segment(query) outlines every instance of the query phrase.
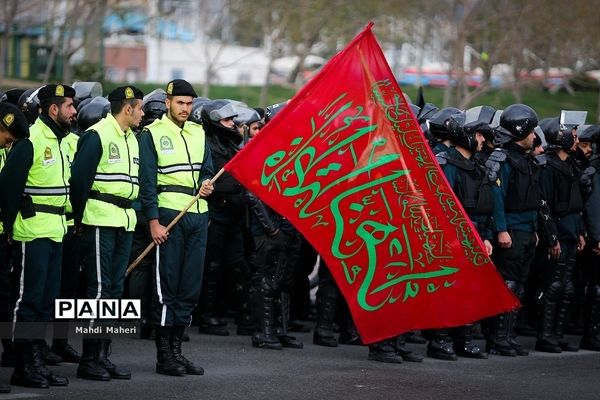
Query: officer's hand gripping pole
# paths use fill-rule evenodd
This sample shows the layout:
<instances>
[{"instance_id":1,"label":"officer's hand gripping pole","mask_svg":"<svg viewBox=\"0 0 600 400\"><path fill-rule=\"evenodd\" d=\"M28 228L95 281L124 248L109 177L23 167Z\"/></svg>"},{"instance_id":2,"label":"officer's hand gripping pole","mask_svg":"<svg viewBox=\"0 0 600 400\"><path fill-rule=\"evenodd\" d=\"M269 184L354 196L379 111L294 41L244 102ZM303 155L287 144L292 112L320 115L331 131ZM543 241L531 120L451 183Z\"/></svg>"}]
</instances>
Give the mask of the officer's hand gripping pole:
<instances>
[{"instance_id":1,"label":"officer's hand gripping pole","mask_svg":"<svg viewBox=\"0 0 600 400\"><path fill-rule=\"evenodd\" d=\"M172 228L201 197L199 192L186 206L168 225L166 228L167 233ZM149 244L141 254L136 258L128 268L125 276L128 276L137 266L149 252L153 249L155 245L154 241ZM211 185L226 171L222 168L218 172L210 181Z\"/></svg>"}]
</instances>

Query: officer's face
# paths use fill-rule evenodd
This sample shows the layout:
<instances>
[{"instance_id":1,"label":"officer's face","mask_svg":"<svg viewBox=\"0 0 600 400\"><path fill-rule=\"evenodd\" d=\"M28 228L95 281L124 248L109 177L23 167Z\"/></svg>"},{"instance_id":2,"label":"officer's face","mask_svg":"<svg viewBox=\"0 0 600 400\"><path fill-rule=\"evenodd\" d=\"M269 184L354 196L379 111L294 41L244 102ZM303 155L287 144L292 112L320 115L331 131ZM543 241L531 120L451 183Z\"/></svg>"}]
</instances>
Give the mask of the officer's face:
<instances>
[{"instance_id":1,"label":"officer's face","mask_svg":"<svg viewBox=\"0 0 600 400\"><path fill-rule=\"evenodd\" d=\"M137 99L135 106L128 106L130 107L129 112L130 121L129 125L131 128L135 128L139 127L145 114L142 108L143 101L139 99Z\"/></svg>"},{"instance_id":2,"label":"officer's face","mask_svg":"<svg viewBox=\"0 0 600 400\"><path fill-rule=\"evenodd\" d=\"M485 138L480 132L476 132L475 138L477 142L477 146L476 151L481 151L484 143L485 142Z\"/></svg>"},{"instance_id":3,"label":"officer's face","mask_svg":"<svg viewBox=\"0 0 600 400\"><path fill-rule=\"evenodd\" d=\"M593 150L592 148L592 144L588 142L579 142L578 145L577 145L582 152L586 159L587 157L587 159L591 158Z\"/></svg>"},{"instance_id":4,"label":"officer's face","mask_svg":"<svg viewBox=\"0 0 600 400\"><path fill-rule=\"evenodd\" d=\"M518 144L526 150L530 150L529 151L533 150L534 146L535 136L536 138L535 133L533 130L528 136L521 140L516 142Z\"/></svg>"},{"instance_id":5,"label":"officer's face","mask_svg":"<svg viewBox=\"0 0 600 400\"><path fill-rule=\"evenodd\" d=\"M261 121L257 121L250 124L249 129L249 135L251 138L257 135L262 127L263 125Z\"/></svg>"},{"instance_id":6,"label":"officer's face","mask_svg":"<svg viewBox=\"0 0 600 400\"><path fill-rule=\"evenodd\" d=\"M220 124L225 127L231 129L235 127L235 123L234 122L233 117L229 117L219 120L219 122Z\"/></svg>"},{"instance_id":7,"label":"officer's face","mask_svg":"<svg viewBox=\"0 0 600 400\"><path fill-rule=\"evenodd\" d=\"M171 99L167 99L165 102L168 110L168 115L170 119L180 124L186 121L189 117L192 111L192 104L193 98L190 96L175 96Z\"/></svg>"},{"instance_id":8,"label":"officer's face","mask_svg":"<svg viewBox=\"0 0 600 400\"><path fill-rule=\"evenodd\" d=\"M579 144L579 140L577 135L576 133L576 129L574 129L572 130L572 134L574 137L574 141L573 145L570 150L572 152L574 152Z\"/></svg>"},{"instance_id":9,"label":"officer's face","mask_svg":"<svg viewBox=\"0 0 600 400\"><path fill-rule=\"evenodd\" d=\"M64 130L69 130L76 120L77 111L74 106L72 98L66 98L64 102L59 106L55 105L51 107L57 107L57 112L56 121Z\"/></svg>"},{"instance_id":10,"label":"officer's face","mask_svg":"<svg viewBox=\"0 0 600 400\"><path fill-rule=\"evenodd\" d=\"M0 148L4 148L10 146L12 143L16 141L16 139L11 133L4 129L0 128Z\"/></svg>"}]
</instances>

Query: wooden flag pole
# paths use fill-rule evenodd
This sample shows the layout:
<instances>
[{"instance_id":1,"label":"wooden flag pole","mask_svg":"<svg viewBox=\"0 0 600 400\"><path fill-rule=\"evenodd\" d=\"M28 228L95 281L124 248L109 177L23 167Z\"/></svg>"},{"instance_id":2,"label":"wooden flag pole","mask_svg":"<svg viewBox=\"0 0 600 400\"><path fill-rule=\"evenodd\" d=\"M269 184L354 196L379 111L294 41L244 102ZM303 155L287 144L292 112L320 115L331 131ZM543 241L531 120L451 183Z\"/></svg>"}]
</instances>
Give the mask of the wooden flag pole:
<instances>
[{"instance_id":1,"label":"wooden flag pole","mask_svg":"<svg viewBox=\"0 0 600 400\"><path fill-rule=\"evenodd\" d=\"M201 197L199 192L186 206L169 224L166 228L167 233L172 228ZM128 268L125 276L128 276L131 272L154 247L155 245L153 240L145 249L132 263ZM210 181L211 185L226 171L222 168Z\"/></svg>"}]
</instances>

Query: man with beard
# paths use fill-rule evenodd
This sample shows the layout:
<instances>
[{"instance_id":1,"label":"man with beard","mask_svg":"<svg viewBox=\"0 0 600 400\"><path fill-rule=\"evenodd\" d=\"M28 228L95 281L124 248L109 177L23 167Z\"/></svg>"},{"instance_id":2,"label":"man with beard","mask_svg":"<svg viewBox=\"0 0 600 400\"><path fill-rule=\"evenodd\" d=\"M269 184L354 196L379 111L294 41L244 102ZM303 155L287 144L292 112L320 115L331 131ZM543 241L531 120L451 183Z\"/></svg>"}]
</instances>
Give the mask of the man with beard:
<instances>
[{"instance_id":1,"label":"man with beard","mask_svg":"<svg viewBox=\"0 0 600 400\"><path fill-rule=\"evenodd\" d=\"M83 255L86 259L86 297L96 299L120 299L123 292L125 272L129 259L136 219L132 203L138 196L139 186L138 179L139 157L138 142L132 130L140 125L143 116L142 105L143 92L132 86L117 87L108 96L112 112L88 129L81 137L72 169L70 196L76 225L81 230ZM83 338L83 355L77 371L77 377L91 380L130 379L131 373L113 364L108 358L111 340L107 337L101 339Z\"/></svg>"},{"instance_id":2,"label":"man with beard","mask_svg":"<svg viewBox=\"0 0 600 400\"><path fill-rule=\"evenodd\" d=\"M202 375L205 371L182 356L181 347L185 327L190 324L192 311L200 295L207 236L208 216L208 206L205 198L213 192L213 186L210 180L213 175L212 160L203 129L200 125L188 120L191 112L193 99L197 96L191 84L184 80L176 79L167 85L166 114L146 127L140 138L140 198L143 211L149 222L151 235L157 247L153 300L153 318L156 325L155 336L157 351L156 371L161 374L179 376L186 374ZM194 198L198 193L202 198L196 200L179 222L168 233L166 227Z\"/></svg>"},{"instance_id":3,"label":"man with beard","mask_svg":"<svg viewBox=\"0 0 600 400\"><path fill-rule=\"evenodd\" d=\"M41 329L33 330L31 326L27 327L27 322L46 322L51 320L54 302L60 291L62 243L67 228L65 212L68 202L70 171L63 138L68 135L71 124L75 121L76 111L73 105L74 89L65 85L49 84L40 89L38 93L42 113L30 129L30 137L14 144L0 178L0 185L3 189L0 198L5 232L14 240L21 242L22 270L20 280L19 297L14 308L16 364L10 383L19 386L46 388L51 386L64 386L68 384L68 378L53 374L43 363L40 344L45 335L43 324L37 324Z\"/></svg>"}]
</instances>

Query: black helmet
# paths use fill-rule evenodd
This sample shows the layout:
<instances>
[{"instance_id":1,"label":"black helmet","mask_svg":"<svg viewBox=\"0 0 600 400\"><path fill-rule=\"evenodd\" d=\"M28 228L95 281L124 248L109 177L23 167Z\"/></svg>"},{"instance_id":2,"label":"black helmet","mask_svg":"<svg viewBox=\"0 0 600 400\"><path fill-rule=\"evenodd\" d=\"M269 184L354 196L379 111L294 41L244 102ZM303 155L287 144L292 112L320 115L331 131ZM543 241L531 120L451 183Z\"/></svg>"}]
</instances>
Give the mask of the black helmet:
<instances>
[{"instance_id":1,"label":"black helmet","mask_svg":"<svg viewBox=\"0 0 600 400\"><path fill-rule=\"evenodd\" d=\"M533 130L539 121L537 115L531 107L523 104L513 104L504 109L500 117L499 126L495 128L495 137L498 144L506 143L512 140L520 140L526 138Z\"/></svg>"},{"instance_id":2,"label":"black helmet","mask_svg":"<svg viewBox=\"0 0 600 400\"><path fill-rule=\"evenodd\" d=\"M596 143L600 142L600 125L583 125L578 128L577 132L579 141L584 142Z\"/></svg>"},{"instance_id":3,"label":"black helmet","mask_svg":"<svg viewBox=\"0 0 600 400\"><path fill-rule=\"evenodd\" d=\"M192 111L189 117L189 120L196 123L201 124L202 124L201 117L201 112L203 107L206 103L210 101L210 99L203 97L195 97L197 98L193 98L192 107Z\"/></svg>"},{"instance_id":4,"label":"black helmet","mask_svg":"<svg viewBox=\"0 0 600 400\"><path fill-rule=\"evenodd\" d=\"M14 88L6 91L3 96L3 102L6 102L19 106L19 99L25 90L23 89Z\"/></svg>"},{"instance_id":5,"label":"black helmet","mask_svg":"<svg viewBox=\"0 0 600 400\"><path fill-rule=\"evenodd\" d=\"M101 82L88 82L78 81L73 83L72 87L76 92L74 100L78 103L86 99L91 98L99 97L103 95L103 88Z\"/></svg>"},{"instance_id":6,"label":"black helmet","mask_svg":"<svg viewBox=\"0 0 600 400\"><path fill-rule=\"evenodd\" d=\"M275 104L267 107L265 113L265 123L267 123L273 119L287 104L287 101L284 102Z\"/></svg>"},{"instance_id":7,"label":"black helmet","mask_svg":"<svg viewBox=\"0 0 600 400\"><path fill-rule=\"evenodd\" d=\"M541 127L539 125L534 128L535 137L533 147L534 145L534 148L541 146L544 150L547 148L548 144L545 138L545 135Z\"/></svg>"},{"instance_id":8,"label":"black helmet","mask_svg":"<svg viewBox=\"0 0 600 400\"><path fill-rule=\"evenodd\" d=\"M548 144L546 148L547 151L561 149L566 151L570 150L575 142L575 136L573 132L573 127L570 126L566 127L561 127L560 120L557 116L553 118L545 118L540 121L540 127L544 134Z\"/></svg>"},{"instance_id":9,"label":"black helmet","mask_svg":"<svg viewBox=\"0 0 600 400\"><path fill-rule=\"evenodd\" d=\"M452 114L456 114L462 111L458 109L453 107L447 107L438 111L429 118L429 130L434 136L440 140L444 140L448 139L447 135L448 129L447 125Z\"/></svg>"},{"instance_id":10,"label":"black helmet","mask_svg":"<svg viewBox=\"0 0 600 400\"><path fill-rule=\"evenodd\" d=\"M237 126L247 125L248 126L255 122L261 121L261 118L259 114L255 109L239 104L234 106L237 114L237 116L233 119Z\"/></svg>"},{"instance_id":11,"label":"black helmet","mask_svg":"<svg viewBox=\"0 0 600 400\"><path fill-rule=\"evenodd\" d=\"M144 116L142 122L142 126L147 126L155 120L161 118L167 111L167 109L165 101L167 97L166 93L162 88L158 88L144 96L142 105L142 109L144 112Z\"/></svg>"},{"instance_id":12,"label":"black helmet","mask_svg":"<svg viewBox=\"0 0 600 400\"><path fill-rule=\"evenodd\" d=\"M416 119L421 109L419 106L411 103L408 104L408 105L411 109Z\"/></svg>"},{"instance_id":13,"label":"black helmet","mask_svg":"<svg viewBox=\"0 0 600 400\"><path fill-rule=\"evenodd\" d=\"M418 119L419 124L422 124L438 111L438 107L431 103L425 103L420 109L420 110L417 116L417 121Z\"/></svg>"},{"instance_id":14,"label":"black helmet","mask_svg":"<svg viewBox=\"0 0 600 400\"><path fill-rule=\"evenodd\" d=\"M485 105L471 108L465 111L465 118L464 129L466 134L475 136L474 135L478 132L482 134L486 140L493 141L493 132L490 126L496 111L493 107Z\"/></svg>"},{"instance_id":15,"label":"black helmet","mask_svg":"<svg viewBox=\"0 0 600 400\"><path fill-rule=\"evenodd\" d=\"M19 98L18 105L21 110L24 114L29 124L33 124L38 117L40 112L40 105L39 100L37 94L40 88L35 89L28 89L23 92Z\"/></svg>"},{"instance_id":16,"label":"black helmet","mask_svg":"<svg viewBox=\"0 0 600 400\"><path fill-rule=\"evenodd\" d=\"M207 136L217 136L238 145L242 142L242 138L237 127L228 128L219 122L224 119L237 116L237 112L234 105L230 100L219 99L209 101L204 104L201 111L202 125Z\"/></svg>"},{"instance_id":17,"label":"black helmet","mask_svg":"<svg viewBox=\"0 0 600 400\"><path fill-rule=\"evenodd\" d=\"M86 104L81 107L77 115L77 121L80 132L84 132L107 115L110 111L110 102L106 98L102 97L95 97L90 101Z\"/></svg>"},{"instance_id":18,"label":"black helmet","mask_svg":"<svg viewBox=\"0 0 600 400\"><path fill-rule=\"evenodd\" d=\"M467 116L466 112L459 112L461 113L454 114L449 118L447 126L447 138L456 145L464 148L472 152L473 152L477 149L478 145L476 138L476 134L479 130L468 128L470 129L465 129Z\"/></svg>"}]
</instances>

